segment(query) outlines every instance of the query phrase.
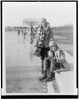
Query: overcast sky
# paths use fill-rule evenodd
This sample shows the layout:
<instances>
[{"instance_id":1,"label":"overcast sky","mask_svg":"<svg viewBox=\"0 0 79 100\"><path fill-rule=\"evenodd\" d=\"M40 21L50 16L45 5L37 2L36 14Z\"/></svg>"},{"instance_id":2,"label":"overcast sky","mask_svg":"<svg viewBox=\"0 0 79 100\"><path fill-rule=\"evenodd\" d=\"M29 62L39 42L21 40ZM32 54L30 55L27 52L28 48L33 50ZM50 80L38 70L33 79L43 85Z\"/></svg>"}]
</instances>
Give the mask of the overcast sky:
<instances>
[{"instance_id":1,"label":"overcast sky","mask_svg":"<svg viewBox=\"0 0 79 100\"><path fill-rule=\"evenodd\" d=\"M45 17L52 27L53 26L60 26L68 24L73 24L73 23L75 20L76 6L75 2L46 2L48 3L44 2L3 2L3 17L4 25L7 26L19 26L23 25L23 20L26 18L35 18L40 19Z\"/></svg>"}]
</instances>

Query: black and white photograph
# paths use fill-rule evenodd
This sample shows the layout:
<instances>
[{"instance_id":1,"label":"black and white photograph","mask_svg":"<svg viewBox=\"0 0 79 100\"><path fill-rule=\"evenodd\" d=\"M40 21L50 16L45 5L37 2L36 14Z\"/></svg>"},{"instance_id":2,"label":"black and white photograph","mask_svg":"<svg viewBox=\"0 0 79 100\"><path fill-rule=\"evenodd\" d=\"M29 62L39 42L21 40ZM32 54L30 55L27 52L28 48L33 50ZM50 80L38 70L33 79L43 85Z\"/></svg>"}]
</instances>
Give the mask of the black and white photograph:
<instances>
[{"instance_id":1,"label":"black and white photograph","mask_svg":"<svg viewBox=\"0 0 79 100\"><path fill-rule=\"evenodd\" d=\"M2 94L5 95L53 95L77 95L77 89L76 85L77 79L76 70L77 72L76 59L77 61L76 54L76 38L77 34L76 25L76 2L2 2L2 40L3 44L2 73L3 80L2 81Z\"/></svg>"}]
</instances>

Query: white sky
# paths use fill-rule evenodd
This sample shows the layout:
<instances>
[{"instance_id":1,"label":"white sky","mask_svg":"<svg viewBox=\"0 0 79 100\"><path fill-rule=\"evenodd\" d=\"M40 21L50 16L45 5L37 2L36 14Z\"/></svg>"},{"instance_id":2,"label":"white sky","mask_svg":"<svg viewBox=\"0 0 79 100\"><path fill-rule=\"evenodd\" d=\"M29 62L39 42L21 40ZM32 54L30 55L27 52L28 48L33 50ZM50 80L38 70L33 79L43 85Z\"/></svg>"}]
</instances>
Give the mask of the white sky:
<instances>
[{"instance_id":1,"label":"white sky","mask_svg":"<svg viewBox=\"0 0 79 100\"><path fill-rule=\"evenodd\" d=\"M5 26L19 26L23 25L23 20L26 18L38 18L40 19L45 17L52 27L53 26L60 26L68 24L73 24L73 23L75 20L76 7L76 3L74 2L3 2L3 21L5 22L3 22Z\"/></svg>"}]
</instances>

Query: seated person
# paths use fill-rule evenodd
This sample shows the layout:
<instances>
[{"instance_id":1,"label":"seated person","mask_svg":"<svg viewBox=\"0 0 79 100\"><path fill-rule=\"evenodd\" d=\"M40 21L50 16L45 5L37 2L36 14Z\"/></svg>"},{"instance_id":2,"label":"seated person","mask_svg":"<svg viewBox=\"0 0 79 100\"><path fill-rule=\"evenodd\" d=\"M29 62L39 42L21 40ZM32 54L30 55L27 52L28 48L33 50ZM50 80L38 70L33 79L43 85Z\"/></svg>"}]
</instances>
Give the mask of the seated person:
<instances>
[{"instance_id":1,"label":"seated person","mask_svg":"<svg viewBox=\"0 0 79 100\"><path fill-rule=\"evenodd\" d=\"M44 80L45 82L49 82L50 80L55 79L55 75L54 71L56 70L61 71L66 71L69 67L69 65L66 60L65 57L64 51L58 48L57 44L53 41L50 41L49 45L50 49L48 52L48 56L45 60L44 71L44 76L40 78L40 80ZM48 75L47 76L47 71L48 67L50 68L50 71ZM49 62L50 64L50 65L49 67L48 64Z\"/></svg>"}]
</instances>

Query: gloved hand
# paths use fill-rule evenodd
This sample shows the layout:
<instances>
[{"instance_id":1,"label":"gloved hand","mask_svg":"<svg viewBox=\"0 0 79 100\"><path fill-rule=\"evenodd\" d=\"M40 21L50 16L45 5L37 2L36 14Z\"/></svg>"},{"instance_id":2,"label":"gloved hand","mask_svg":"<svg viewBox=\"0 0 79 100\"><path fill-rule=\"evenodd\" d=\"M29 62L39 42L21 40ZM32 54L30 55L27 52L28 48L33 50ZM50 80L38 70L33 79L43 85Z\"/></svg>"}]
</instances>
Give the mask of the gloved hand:
<instances>
[{"instance_id":1,"label":"gloved hand","mask_svg":"<svg viewBox=\"0 0 79 100\"><path fill-rule=\"evenodd\" d=\"M39 48L43 47L43 42L41 41L38 42L38 46Z\"/></svg>"},{"instance_id":2,"label":"gloved hand","mask_svg":"<svg viewBox=\"0 0 79 100\"><path fill-rule=\"evenodd\" d=\"M34 47L34 55L35 55L39 57L40 55L40 53L41 49L37 47Z\"/></svg>"},{"instance_id":3,"label":"gloved hand","mask_svg":"<svg viewBox=\"0 0 79 100\"><path fill-rule=\"evenodd\" d=\"M38 47L36 46L38 45L34 45L34 48Z\"/></svg>"}]
</instances>

